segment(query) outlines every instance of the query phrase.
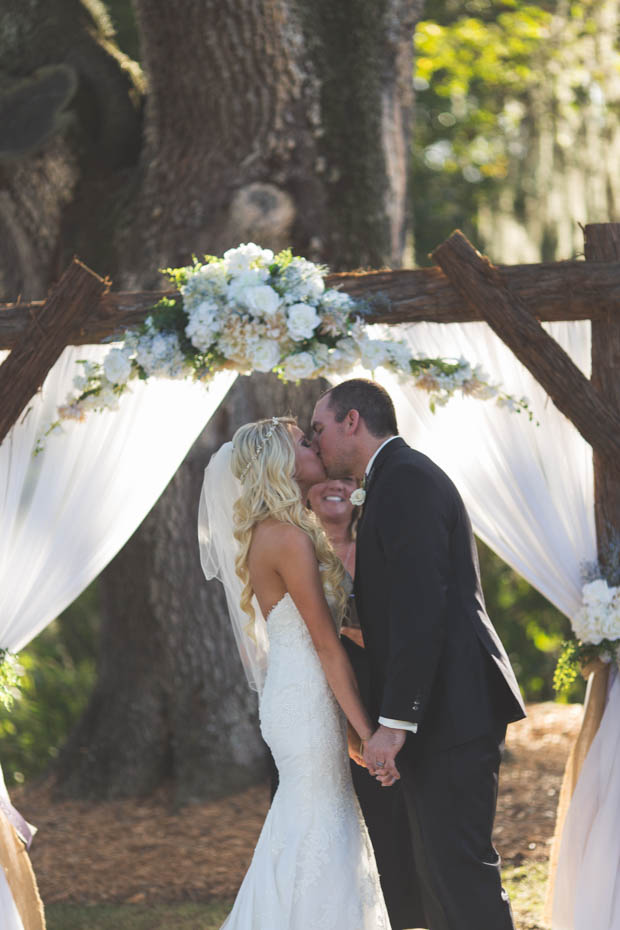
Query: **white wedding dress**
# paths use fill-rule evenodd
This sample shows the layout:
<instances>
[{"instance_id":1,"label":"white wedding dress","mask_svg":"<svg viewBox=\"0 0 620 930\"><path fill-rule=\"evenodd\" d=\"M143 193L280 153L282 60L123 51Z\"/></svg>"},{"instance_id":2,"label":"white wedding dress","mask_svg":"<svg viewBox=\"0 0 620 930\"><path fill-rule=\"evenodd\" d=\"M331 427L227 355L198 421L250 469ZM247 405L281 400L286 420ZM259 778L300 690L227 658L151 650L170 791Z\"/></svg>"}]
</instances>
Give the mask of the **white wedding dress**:
<instances>
[{"instance_id":1,"label":"white wedding dress","mask_svg":"<svg viewBox=\"0 0 620 930\"><path fill-rule=\"evenodd\" d=\"M252 860L233 907L221 930L390 930L372 847L352 784L347 749L346 720L329 687L306 625L289 594L285 594L268 615L269 658L265 681L259 703L261 731L274 756L279 773L279 786L262 829Z\"/></svg>"}]
</instances>

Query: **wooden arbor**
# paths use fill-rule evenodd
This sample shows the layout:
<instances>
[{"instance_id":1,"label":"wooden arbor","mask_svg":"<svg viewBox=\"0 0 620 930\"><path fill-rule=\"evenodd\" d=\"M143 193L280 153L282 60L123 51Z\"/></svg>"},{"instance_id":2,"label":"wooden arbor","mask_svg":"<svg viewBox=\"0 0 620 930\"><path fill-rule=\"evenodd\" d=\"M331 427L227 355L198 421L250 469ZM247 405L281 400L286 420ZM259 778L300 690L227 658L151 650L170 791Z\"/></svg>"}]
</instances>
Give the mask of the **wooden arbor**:
<instances>
[{"instance_id":1,"label":"wooden arbor","mask_svg":"<svg viewBox=\"0 0 620 930\"><path fill-rule=\"evenodd\" d=\"M620 532L620 224L594 224L585 227L585 261L569 261L535 265L493 266L457 231L432 253L438 266L427 269L330 275L329 281L356 297L369 298L374 310L369 322L396 323L423 321L450 323L485 320L534 376L556 404L593 448L594 461L596 525L599 556L602 561ZM108 283L75 259L44 302L0 304L0 349L12 350L0 368L0 443L24 410L66 345L97 343L122 329L140 322L160 296L159 292L113 293ZM541 325L543 321L591 319L592 323L592 377L587 379Z\"/></svg>"}]
</instances>

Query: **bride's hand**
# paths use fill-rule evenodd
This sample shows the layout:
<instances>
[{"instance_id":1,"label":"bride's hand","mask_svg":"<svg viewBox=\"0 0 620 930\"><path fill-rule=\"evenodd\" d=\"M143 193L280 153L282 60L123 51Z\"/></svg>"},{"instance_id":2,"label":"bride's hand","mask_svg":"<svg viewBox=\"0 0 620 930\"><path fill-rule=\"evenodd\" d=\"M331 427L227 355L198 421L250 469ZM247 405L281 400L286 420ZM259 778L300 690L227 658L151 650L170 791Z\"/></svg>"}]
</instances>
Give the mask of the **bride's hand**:
<instances>
[{"instance_id":1,"label":"bride's hand","mask_svg":"<svg viewBox=\"0 0 620 930\"><path fill-rule=\"evenodd\" d=\"M348 749L349 757L360 766L366 768L361 751L361 739L353 727L348 722Z\"/></svg>"}]
</instances>

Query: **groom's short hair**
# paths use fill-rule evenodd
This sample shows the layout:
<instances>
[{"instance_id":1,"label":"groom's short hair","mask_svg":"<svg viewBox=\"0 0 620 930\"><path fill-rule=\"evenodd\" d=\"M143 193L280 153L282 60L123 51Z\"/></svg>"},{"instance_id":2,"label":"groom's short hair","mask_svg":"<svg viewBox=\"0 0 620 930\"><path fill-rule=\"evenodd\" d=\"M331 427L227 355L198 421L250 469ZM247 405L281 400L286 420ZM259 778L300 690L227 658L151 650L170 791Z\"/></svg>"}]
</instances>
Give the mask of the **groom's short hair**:
<instances>
[{"instance_id":1,"label":"groom's short hair","mask_svg":"<svg viewBox=\"0 0 620 930\"><path fill-rule=\"evenodd\" d=\"M336 422L342 422L347 414L352 409L357 410L370 434L377 438L398 434L396 415L394 405L388 393L382 386L375 382L367 379L350 379L339 384L325 392L324 396L328 397L328 407L334 414Z\"/></svg>"}]
</instances>

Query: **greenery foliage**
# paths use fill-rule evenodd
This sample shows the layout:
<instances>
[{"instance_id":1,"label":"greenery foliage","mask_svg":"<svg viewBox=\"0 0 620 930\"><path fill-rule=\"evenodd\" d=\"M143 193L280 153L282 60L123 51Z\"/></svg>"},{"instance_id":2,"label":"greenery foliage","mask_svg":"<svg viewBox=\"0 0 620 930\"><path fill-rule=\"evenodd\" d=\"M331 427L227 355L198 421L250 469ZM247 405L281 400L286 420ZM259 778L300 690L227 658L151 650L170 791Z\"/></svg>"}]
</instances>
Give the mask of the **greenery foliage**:
<instances>
[{"instance_id":1,"label":"greenery foliage","mask_svg":"<svg viewBox=\"0 0 620 930\"><path fill-rule=\"evenodd\" d=\"M95 681L99 612L97 585L93 584L56 620L36 637L30 645L19 654L19 662L23 669L19 691L11 709L0 708L0 758L7 783L13 783L42 774L56 755L85 706Z\"/></svg>"},{"instance_id":2,"label":"greenery foliage","mask_svg":"<svg viewBox=\"0 0 620 930\"><path fill-rule=\"evenodd\" d=\"M413 189L417 262L428 263L427 253L457 226L478 242L477 215L482 204L499 210L502 191L509 191L511 207L517 215L526 198L535 193L536 179L545 157L558 165L575 168L580 158L578 146L586 121L593 127L610 113L618 94L618 50L602 36L609 0L583 0L576 2L520 3L516 0L426 0L424 21L418 24L415 36L416 127L413 151ZM542 133L549 135L546 153L537 147ZM601 41L612 46L602 53Z\"/></svg>"},{"instance_id":3,"label":"greenery foliage","mask_svg":"<svg viewBox=\"0 0 620 930\"><path fill-rule=\"evenodd\" d=\"M488 612L509 655L526 700L531 701L554 700L553 679L555 666L564 643L571 634L570 621L484 544L478 541L483 586ZM563 701L579 701L583 699L585 682L576 675L561 696Z\"/></svg>"}]
</instances>

